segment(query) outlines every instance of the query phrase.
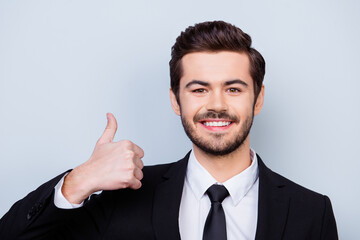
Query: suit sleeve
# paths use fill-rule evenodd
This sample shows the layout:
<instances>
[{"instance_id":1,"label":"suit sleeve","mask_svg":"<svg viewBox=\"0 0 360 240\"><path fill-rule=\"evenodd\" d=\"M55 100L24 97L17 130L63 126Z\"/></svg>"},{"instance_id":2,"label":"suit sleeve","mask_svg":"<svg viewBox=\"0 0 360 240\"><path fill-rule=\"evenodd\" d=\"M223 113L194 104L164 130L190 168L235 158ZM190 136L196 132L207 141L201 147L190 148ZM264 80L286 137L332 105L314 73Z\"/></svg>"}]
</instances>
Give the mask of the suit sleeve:
<instances>
[{"instance_id":1,"label":"suit sleeve","mask_svg":"<svg viewBox=\"0 0 360 240\"><path fill-rule=\"evenodd\" d=\"M86 227L86 235L93 237L100 237L101 231L104 227L104 218L108 218L108 214L103 214L99 216L98 212L104 213L101 207L102 201L93 200L87 202L84 206L77 209L61 209L56 207L54 203L54 187L66 173L60 175L45 183L22 199L15 203L5 215L0 220L0 239L4 240L17 239L83 239L79 235Z\"/></svg>"},{"instance_id":2,"label":"suit sleeve","mask_svg":"<svg viewBox=\"0 0 360 240\"><path fill-rule=\"evenodd\" d=\"M16 202L4 216L0 220L0 239L19 239L23 238L26 239L34 238L37 234L41 239L41 235L45 233L48 229L42 228L40 223L38 226L39 218L41 221L43 215L48 215L55 210L51 208L51 199L54 191L54 187L64 174L62 174L45 183L22 199ZM32 229L36 227L38 227L37 232Z\"/></svg>"},{"instance_id":3,"label":"suit sleeve","mask_svg":"<svg viewBox=\"0 0 360 240\"><path fill-rule=\"evenodd\" d=\"M324 240L338 240L338 236L336 223L332 207L330 200L327 196L324 196L325 206L325 208L323 218L322 228L321 235L321 239Z\"/></svg>"}]
</instances>

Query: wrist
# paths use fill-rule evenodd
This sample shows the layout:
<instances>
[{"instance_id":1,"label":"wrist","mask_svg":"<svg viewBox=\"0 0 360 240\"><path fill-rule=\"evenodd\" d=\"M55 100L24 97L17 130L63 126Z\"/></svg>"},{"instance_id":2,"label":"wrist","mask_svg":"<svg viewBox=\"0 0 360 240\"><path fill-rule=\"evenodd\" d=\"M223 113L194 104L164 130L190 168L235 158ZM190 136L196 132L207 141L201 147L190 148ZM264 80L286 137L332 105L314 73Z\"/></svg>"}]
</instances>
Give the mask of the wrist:
<instances>
[{"instance_id":1,"label":"wrist","mask_svg":"<svg viewBox=\"0 0 360 240\"><path fill-rule=\"evenodd\" d=\"M63 195L69 203L74 204L79 204L81 203L87 198L91 195L92 191L87 185L88 181L83 177L78 168L76 168L70 172L67 176L65 176L63 185L61 189L61 191Z\"/></svg>"}]
</instances>

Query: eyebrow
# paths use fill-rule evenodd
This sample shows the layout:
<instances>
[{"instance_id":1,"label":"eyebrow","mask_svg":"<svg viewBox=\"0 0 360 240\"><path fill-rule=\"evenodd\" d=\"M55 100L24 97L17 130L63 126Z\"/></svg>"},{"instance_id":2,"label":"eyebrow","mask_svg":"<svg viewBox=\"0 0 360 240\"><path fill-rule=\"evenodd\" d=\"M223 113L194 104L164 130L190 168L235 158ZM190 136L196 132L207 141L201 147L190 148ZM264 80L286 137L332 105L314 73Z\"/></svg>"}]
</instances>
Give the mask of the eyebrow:
<instances>
[{"instance_id":1,"label":"eyebrow","mask_svg":"<svg viewBox=\"0 0 360 240\"><path fill-rule=\"evenodd\" d=\"M206 82L199 80L194 80L190 81L190 82L186 84L185 88L189 88L191 85L198 84L204 86L209 86L210 84Z\"/></svg>"},{"instance_id":2,"label":"eyebrow","mask_svg":"<svg viewBox=\"0 0 360 240\"><path fill-rule=\"evenodd\" d=\"M227 81L223 84L226 86L234 84L240 84L246 87L249 85L244 81L239 79L236 79L234 80Z\"/></svg>"},{"instance_id":3,"label":"eyebrow","mask_svg":"<svg viewBox=\"0 0 360 240\"><path fill-rule=\"evenodd\" d=\"M227 86L234 84L240 84L246 87L249 85L244 81L239 79L235 79L233 80L227 81L222 85ZM190 81L190 82L186 84L185 88L188 88L193 85L198 84L203 86L207 86L211 85L207 82L206 82L199 80L194 80Z\"/></svg>"}]
</instances>

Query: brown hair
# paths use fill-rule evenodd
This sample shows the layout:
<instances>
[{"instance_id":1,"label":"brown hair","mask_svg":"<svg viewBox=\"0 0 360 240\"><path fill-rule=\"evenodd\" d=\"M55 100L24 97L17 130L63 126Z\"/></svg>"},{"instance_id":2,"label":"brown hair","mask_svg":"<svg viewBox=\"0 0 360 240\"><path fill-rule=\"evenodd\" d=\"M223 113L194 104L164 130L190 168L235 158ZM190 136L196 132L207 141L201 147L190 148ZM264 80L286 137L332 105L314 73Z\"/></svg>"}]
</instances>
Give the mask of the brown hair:
<instances>
[{"instance_id":1,"label":"brown hair","mask_svg":"<svg viewBox=\"0 0 360 240\"><path fill-rule=\"evenodd\" d=\"M214 21L212 22L207 22L199 23L189 27L178 36L175 43L172 48L171 53L171 59L169 63L170 67L170 71L171 87L179 103L179 87L180 79L182 76L182 68L181 61L182 57L189 53L198 52L234 51L248 54L250 62L250 74L254 82L254 86L255 100L260 92L265 73L265 61L261 54L255 49L251 47L251 37L239 28L223 21Z\"/></svg>"}]
</instances>

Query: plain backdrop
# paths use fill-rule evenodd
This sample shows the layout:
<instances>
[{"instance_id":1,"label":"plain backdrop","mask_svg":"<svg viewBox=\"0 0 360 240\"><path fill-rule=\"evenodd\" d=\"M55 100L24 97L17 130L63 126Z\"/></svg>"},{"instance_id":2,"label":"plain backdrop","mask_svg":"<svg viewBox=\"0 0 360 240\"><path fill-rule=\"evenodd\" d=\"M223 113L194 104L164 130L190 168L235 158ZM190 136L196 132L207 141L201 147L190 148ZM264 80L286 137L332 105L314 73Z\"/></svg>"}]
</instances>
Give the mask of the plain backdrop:
<instances>
[{"instance_id":1,"label":"plain backdrop","mask_svg":"<svg viewBox=\"0 0 360 240\"><path fill-rule=\"evenodd\" d=\"M170 49L179 33L189 25L208 20L225 20L241 28L253 37L253 46L262 53L267 63L265 104L262 112L256 117L251 134L252 146L270 168L306 187L329 196L332 202L341 240L360 239L358 227L360 188L358 145L360 114L359 80L360 2L347 0L295 1L281 0L265 1L187 1L114 1L73 0L53 1L49 0L31 1L0 0L0 191L0 216L6 213L13 203L44 182L68 169L75 167L88 159L97 140L106 125L106 112L114 112L119 124L116 140L130 139L145 150L144 161L147 165L170 162L180 159L190 150L191 144L184 133L179 118L172 111L169 100L169 71Z\"/></svg>"}]
</instances>

